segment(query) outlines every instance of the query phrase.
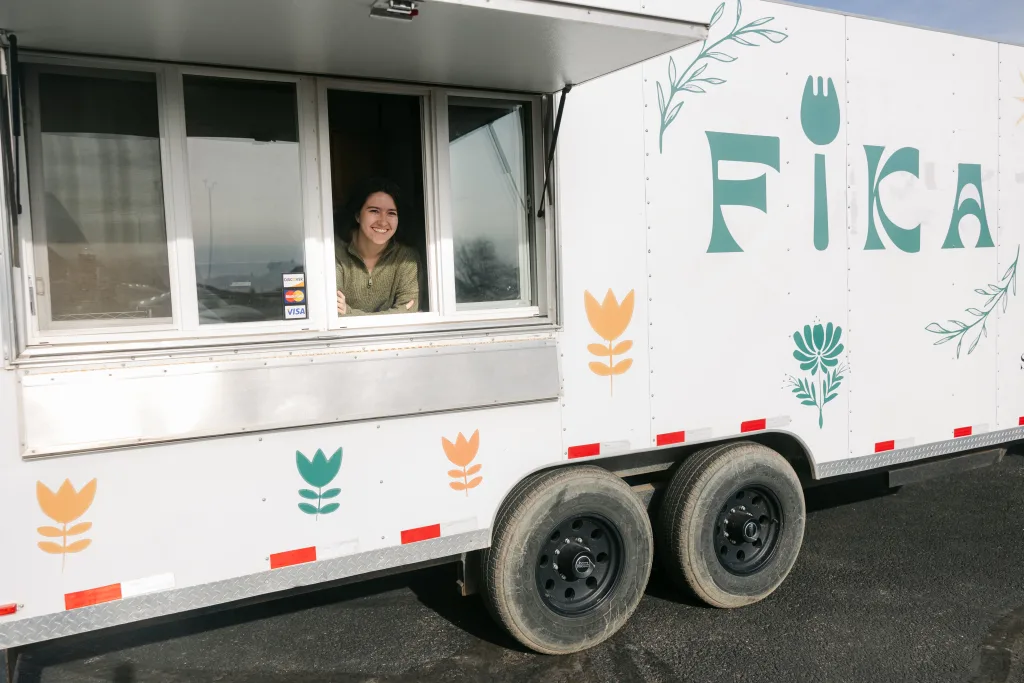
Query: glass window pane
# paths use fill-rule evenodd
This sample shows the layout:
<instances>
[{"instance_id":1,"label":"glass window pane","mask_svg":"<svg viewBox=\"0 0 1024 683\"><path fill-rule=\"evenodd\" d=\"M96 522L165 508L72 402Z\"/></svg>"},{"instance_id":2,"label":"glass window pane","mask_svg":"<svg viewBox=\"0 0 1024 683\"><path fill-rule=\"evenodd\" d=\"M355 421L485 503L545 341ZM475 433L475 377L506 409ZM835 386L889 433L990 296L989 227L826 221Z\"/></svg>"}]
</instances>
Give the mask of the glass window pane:
<instances>
[{"instance_id":1,"label":"glass window pane","mask_svg":"<svg viewBox=\"0 0 1024 683\"><path fill-rule=\"evenodd\" d=\"M449 108L449 139L457 304L471 304L485 302L528 302L529 270L528 175L525 137L526 111L522 105L509 103L477 104L452 99Z\"/></svg>"},{"instance_id":2,"label":"glass window pane","mask_svg":"<svg viewBox=\"0 0 1024 683\"><path fill-rule=\"evenodd\" d=\"M295 84L190 76L183 77L192 225L201 324L269 321L307 318L304 276L304 242L296 88Z\"/></svg>"},{"instance_id":3,"label":"glass window pane","mask_svg":"<svg viewBox=\"0 0 1024 683\"><path fill-rule=\"evenodd\" d=\"M42 327L101 326L168 321L172 314L161 162L156 76L146 73L77 70L37 74L42 189L36 209L37 235L47 252L48 289L42 288L38 295L43 312L49 306L49 320L41 316Z\"/></svg>"}]
</instances>

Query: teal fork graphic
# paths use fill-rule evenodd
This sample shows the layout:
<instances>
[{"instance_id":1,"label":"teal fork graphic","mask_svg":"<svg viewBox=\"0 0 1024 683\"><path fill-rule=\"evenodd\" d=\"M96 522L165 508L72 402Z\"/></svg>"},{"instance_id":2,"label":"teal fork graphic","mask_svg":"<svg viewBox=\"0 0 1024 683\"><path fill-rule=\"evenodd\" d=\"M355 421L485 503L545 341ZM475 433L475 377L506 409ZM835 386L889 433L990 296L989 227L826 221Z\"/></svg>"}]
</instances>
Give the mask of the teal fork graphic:
<instances>
[{"instance_id":1,"label":"teal fork graphic","mask_svg":"<svg viewBox=\"0 0 1024 683\"><path fill-rule=\"evenodd\" d=\"M822 77L817 78L817 95L814 91L814 78L808 75L803 94L801 108L801 125L806 136L813 144L824 147L832 143L838 135L840 128L840 108L837 94L831 77L827 80L828 88L826 92ZM815 248L820 251L827 249L829 241L825 159L824 153L816 153L815 158L814 242Z\"/></svg>"}]
</instances>

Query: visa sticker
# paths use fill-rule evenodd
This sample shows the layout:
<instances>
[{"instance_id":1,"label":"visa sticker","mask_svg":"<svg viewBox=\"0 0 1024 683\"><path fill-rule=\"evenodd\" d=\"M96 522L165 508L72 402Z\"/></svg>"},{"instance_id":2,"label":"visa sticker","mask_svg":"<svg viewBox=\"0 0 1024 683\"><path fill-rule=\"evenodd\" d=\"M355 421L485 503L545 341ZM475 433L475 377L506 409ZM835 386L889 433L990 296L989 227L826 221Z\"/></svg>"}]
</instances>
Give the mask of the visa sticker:
<instances>
[{"instance_id":1,"label":"visa sticker","mask_svg":"<svg viewBox=\"0 0 1024 683\"><path fill-rule=\"evenodd\" d=\"M298 288L304 288L304 273L287 273L283 275L283 286L285 289Z\"/></svg>"},{"instance_id":2,"label":"visa sticker","mask_svg":"<svg viewBox=\"0 0 1024 683\"><path fill-rule=\"evenodd\" d=\"M295 305L291 306L285 306L285 319L304 319L307 317L306 310L306 306L302 305Z\"/></svg>"},{"instance_id":3,"label":"visa sticker","mask_svg":"<svg viewBox=\"0 0 1024 683\"><path fill-rule=\"evenodd\" d=\"M285 300L290 303L294 304L303 302L305 298L305 293L301 290L290 290L285 292Z\"/></svg>"}]
</instances>

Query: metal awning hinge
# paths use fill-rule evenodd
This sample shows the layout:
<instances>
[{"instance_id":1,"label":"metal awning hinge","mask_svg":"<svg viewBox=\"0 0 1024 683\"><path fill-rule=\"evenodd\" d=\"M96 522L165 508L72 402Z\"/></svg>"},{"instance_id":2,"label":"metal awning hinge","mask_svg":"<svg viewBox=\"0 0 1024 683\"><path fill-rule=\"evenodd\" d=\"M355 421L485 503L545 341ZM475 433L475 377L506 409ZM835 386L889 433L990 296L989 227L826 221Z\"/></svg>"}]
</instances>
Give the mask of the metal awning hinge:
<instances>
[{"instance_id":1,"label":"metal awning hinge","mask_svg":"<svg viewBox=\"0 0 1024 683\"><path fill-rule=\"evenodd\" d=\"M545 169L545 179L538 205L538 209L537 218L543 218L545 214L545 199L550 181L551 167L560 129L565 104L568 94L572 88L572 84L567 84L562 91L562 96L560 100L551 142L548 152Z\"/></svg>"}]
</instances>

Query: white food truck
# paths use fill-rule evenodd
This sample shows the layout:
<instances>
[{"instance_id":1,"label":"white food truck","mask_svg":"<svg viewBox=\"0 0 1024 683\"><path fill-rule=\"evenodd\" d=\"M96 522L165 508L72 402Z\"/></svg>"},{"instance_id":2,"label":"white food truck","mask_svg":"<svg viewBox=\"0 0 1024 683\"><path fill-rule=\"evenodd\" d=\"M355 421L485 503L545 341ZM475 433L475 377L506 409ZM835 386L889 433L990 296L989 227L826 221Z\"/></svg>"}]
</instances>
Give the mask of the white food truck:
<instances>
[{"instance_id":1,"label":"white food truck","mask_svg":"<svg viewBox=\"0 0 1024 683\"><path fill-rule=\"evenodd\" d=\"M592 0L592 5L544 0L5 0L0 6L3 81L0 239L0 649L216 606L224 607L433 563L458 561L463 593L480 592L497 621L531 650L558 655L588 648L613 635L636 609L656 560L677 585L715 607L738 608L764 599L782 584L802 548L807 487L872 471L898 484L996 461L1024 443L1024 309L1016 281L1024 229L1024 48L760 0ZM367 310L358 308L390 276L415 295ZM384 177L394 206L378 207L355 188Z\"/></svg>"}]
</instances>

